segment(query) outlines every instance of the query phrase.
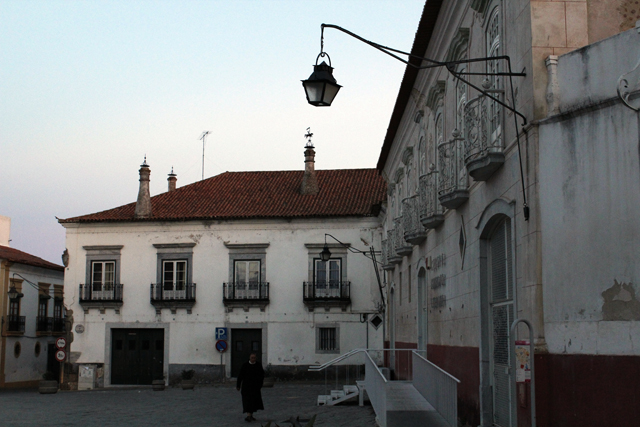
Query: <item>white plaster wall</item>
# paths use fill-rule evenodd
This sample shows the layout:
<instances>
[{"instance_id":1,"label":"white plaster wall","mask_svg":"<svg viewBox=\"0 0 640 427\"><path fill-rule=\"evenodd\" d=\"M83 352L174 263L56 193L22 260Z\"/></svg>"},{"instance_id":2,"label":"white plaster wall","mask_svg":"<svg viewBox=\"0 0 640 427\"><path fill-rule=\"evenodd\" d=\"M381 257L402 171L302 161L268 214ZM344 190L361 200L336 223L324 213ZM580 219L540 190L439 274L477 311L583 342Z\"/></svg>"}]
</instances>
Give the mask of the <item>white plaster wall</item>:
<instances>
[{"instance_id":1,"label":"white plaster wall","mask_svg":"<svg viewBox=\"0 0 640 427\"><path fill-rule=\"evenodd\" d=\"M303 302L303 282L309 280L308 265L309 252L304 244L323 244L325 232L360 249L366 249L371 245L380 248L377 217L354 219L246 221L106 224L94 225L66 224L70 262L65 281L65 301L73 310L75 325L82 324L85 328L84 334L74 333L73 349L78 363L110 363L105 346L107 323L125 323L132 328L137 324L168 323L170 332L168 364L220 364L220 355L215 349L214 328L235 324L267 324L267 347L263 349L263 363L301 365L328 361L337 355L315 353L315 323L320 317L323 323L340 322L341 353L365 345L365 325L359 323L360 312L374 312L380 298L372 262L362 255L349 253L347 260L347 279L351 281L351 305L344 314L337 307L328 312L321 308L310 314ZM190 315L182 308L175 315L165 308L159 317L149 301L149 283L156 282L157 252L154 243L197 243L193 249L193 280L197 285L196 303ZM252 307L247 313L238 307L228 314L223 304L223 283L229 281L229 250L224 243L270 243L266 250L266 276L262 279L270 283L270 302L264 312ZM118 315L114 309L106 309L104 315L92 307L87 315L78 303L78 284L85 283L86 254L83 245L122 245L120 281L123 285L123 304ZM369 345L381 347L382 333L370 328ZM224 362L230 364L229 352L224 354Z\"/></svg>"},{"instance_id":2,"label":"white plaster wall","mask_svg":"<svg viewBox=\"0 0 640 427\"><path fill-rule=\"evenodd\" d=\"M56 337L44 336L36 336L36 318L38 314L38 291L23 279L21 292L25 295L20 301L20 316L25 316L25 330L24 335L7 337L5 351L5 383L41 380L42 374L46 372L47 364L47 344L54 342ZM63 272L20 264L12 264L10 268L10 278L14 277L11 273L17 273L37 285L39 282L51 284L50 295L53 297L53 285L63 285ZM21 353L17 359L14 355L15 342L21 343ZM53 298L48 302L48 316L53 317ZM41 351L38 357L34 354L36 342L40 343ZM15 279L21 279L18 275Z\"/></svg>"},{"instance_id":3,"label":"white plaster wall","mask_svg":"<svg viewBox=\"0 0 640 427\"><path fill-rule=\"evenodd\" d=\"M618 77L632 69L640 55L640 35L633 29L578 51L560 57L558 67L560 89L561 111L575 112L550 118L540 126L540 198L543 231L542 249L546 335L550 351L556 353L640 355L640 313L631 313L629 319L607 320L604 293L618 284L632 284L636 296L621 292L613 298L633 304L639 299L640 218L640 194L637 189L640 178L640 130L638 113L623 105L616 93Z\"/></svg>"}]
</instances>

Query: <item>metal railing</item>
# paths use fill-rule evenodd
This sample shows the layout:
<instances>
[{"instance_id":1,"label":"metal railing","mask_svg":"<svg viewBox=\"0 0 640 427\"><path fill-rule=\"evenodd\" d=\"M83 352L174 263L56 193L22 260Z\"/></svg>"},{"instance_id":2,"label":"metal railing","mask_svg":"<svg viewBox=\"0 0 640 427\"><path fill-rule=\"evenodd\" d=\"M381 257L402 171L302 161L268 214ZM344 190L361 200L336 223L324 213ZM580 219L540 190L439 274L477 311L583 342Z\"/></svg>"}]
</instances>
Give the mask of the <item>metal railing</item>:
<instances>
[{"instance_id":1,"label":"metal railing","mask_svg":"<svg viewBox=\"0 0 640 427\"><path fill-rule=\"evenodd\" d=\"M386 418L387 412L387 380L371 357L368 351L366 352L365 363L365 376L364 383L367 394L381 426L386 426L387 422Z\"/></svg>"},{"instance_id":2,"label":"metal railing","mask_svg":"<svg viewBox=\"0 0 640 427\"><path fill-rule=\"evenodd\" d=\"M187 283L175 286L168 286L167 284L159 283L152 283L150 286L150 298L152 302L157 301L196 301L196 283Z\"/></svg>"},{"instance_id":3,"label":"metal railing","mask_svg":"<svg viewBox=\"0 0 640 427\"><path fill-rule=\"evenodd\" d=\"M420 221L420 206L418 194L403 200L403 216L404 240L411 244L415 244L423 241L426 236L426 231Z\"/></svg>"},{"instance_id":4,"label":"metal railing","mask_svg":"<svg viewBox=\"0 0 640 427\"><path fill-rule=\"evenodd\" d=\"M443 220L444 209L440 204L438 200L438 172L432 169L430 172L420 177L419 180L420 212L420 218L423 225L429 228L433 228L440 224Z\"/></svg>"},{"instance_id":5,"label":"metal railing","mask_svg":"<svg viewBox=\"0 0 640 427\"><path fill-rule=\"evenodd\" d=\"M123 284L105 284L101 285L83 284L79 284L80 302L98 301L121 302L123 301Z\"/></svg>"},{"instance_id":6,"label":"metal railing","mask_svg":"<svg viewBox=\"0 0 640 427\"><path fill-rule=\"evenodd\" d=\"M350 300L350 281L325 281L323 282L303 282L303 300Z\"/></svg>"},{"instance_id":7,"label":"metal railing","mask_svg":"<svg viewBox=\"0 0 640 427\"><path fill-rule=\"evenodd\" d=\"M269 282L230 282L226 283L223 283L223 301L252 300L261 300L265 301L269 300Z\"/></svg>"},{"instance_id":8,"label":"metal railing","mask_svg":"<svg viewBox=\"0 0 640 427\"><path fill-rule=\"evenodd\" d=\"M465 128L464 143L464 156L465 164L477 159L486 155L490 152L502 152L504 147L501 131L502 113L502 109L494 107L493 117L490 118L491 113L489 104L494 104L496 103L485 95L480 95L470 100L465 106L464 111ZM500 97L502 94L502 90L493 95ZM496 129L491 132L490 127Z\"/></svg>"},{"instance_id":9,"label":"metal railing","mask_svg":"<svg viewBox=\"0 0 640 427\"><path fill-rule=\"evenodd\" d=\"M66 332L65 322L65 318L53 318L53 327L52 332L57 333L62 333Z\"/></svg>"},{"instance_id":10,"label":"metal railing","mask_svg":"<svg viewBox=\"0 0 640 427\"><path fill-rule=\"evenodd\" d=\"M7 315L6 318L6 332L25 332L25 326L26 316L19 316Z\"/></svg>"},{"instance_id":11,"label":"metal railing","mask_svg":"<svg viewBox=\"0 0 640 427\"><path fill-rule=\"evenodd\" d=\"M462 190L468 190L468 183L464 160L463 149L463 142L461 138L455 137L438 145L439 176L438 187L438 194L440 197Z\"/></svg>"},{"instance_id":12,"label":"metal railing","mask_svg":"<svg viewBox=\"0 0 640 427\"><path fill-rule=\"evenodd\" d=\"M36 331L39 332L52 332L53 330L53 318L51 317L45 317L37 316L36 319Z\"/></svg>"},{"instance_id":13,"label":"metal railing","mask_svg":"<svg viewBox=\"0 0 640 427\"><path fill-rule=\"evenodd\" d=\"M415 351L412 351L413 378L413 384L416 389L436 410L451 426L457 426L457 418L458 414L457 405L457 385L460 381L437 366Z\"/></svg>"}]
</instances>

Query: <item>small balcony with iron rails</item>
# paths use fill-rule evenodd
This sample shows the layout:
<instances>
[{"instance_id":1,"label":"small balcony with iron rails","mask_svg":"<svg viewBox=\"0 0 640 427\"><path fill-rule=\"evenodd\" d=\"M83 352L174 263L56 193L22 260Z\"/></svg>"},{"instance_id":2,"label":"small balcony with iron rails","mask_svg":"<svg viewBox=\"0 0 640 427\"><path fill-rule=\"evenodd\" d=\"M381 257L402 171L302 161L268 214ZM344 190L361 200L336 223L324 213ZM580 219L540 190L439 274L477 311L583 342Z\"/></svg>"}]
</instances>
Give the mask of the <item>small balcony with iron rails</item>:
<instances>
[{"instance_id":1,"label":"small balcony with iron rails","mask_svg":"<svg viewBox=\"0 0 640 427\"><path fill-rule=\"evenodd\" d=\"M395 231L394 235L395 251L400 257L406 256L411 254L413 250L413 245L409 243L405 240L405 232L404 228L403 217L399 217L394 219L394 223ZM403 214L406 215L406 213Z\"/></svg>"},{"instance_id":2,"label":"small balcony with iron rails","mask_svg":"<svg viewBox=\"0 0 640 427\"><path fill-rule=\"evenodd\" d=\"M413 245L418 245L425 241L427 237L427 231L423 226L420 220L420 208L419 198L418 194L403 200L403 216L404 240Z\"/></svg>"},{"instance_id":3,"label":"small balcony with iron rails","mask_svg":"<svg viewBox=\"0 0 640 427\"><path fill-rule=\"evenodd\" d=\"M109 284L96 283L92 284L79 284L79 302L85 313L88 313L90 308L97 308L104 314L106 309L110 308L114 309L116 313L118 313L123 303L123 284Z\"/></svg>"},{"instance_id":4,"label":"small balcony with iron rails","mask_svg":"<svg viewBox=\"0 0 640 427\"><path fill-rule=\"evenodd\" d=\"M179 308L186 309L187 314L192 314L192 309L196 302L196 283L179 283L175 284L161 283L152 283L150 286L150 301L156 310L156 314L160 315L162 308L169 308L174 315Z\"/></svg>"},{"instance_id":5,"label":"small balcony with iron rails","mask_svg":"<svg viewBox=\"0 0 640 427\"><path fill-rule=\"evenodd\" d=\"M42 336L51 335L53 331L53 317L49 317L37 316L36 319L36 336Z\"/></svg>"},{"instance_id":6,"label":"small balcony with iron rails","mask_svg":"<svg viewBox=\"0 0 640 427\"><path fill-rule=\"evenodd\" d=\"M12 336L19 336L24 334L25 330L26 317L24 316L10 315L3 317L3 323L5 335Z\"/></svg>"},{"instance_id":7,"label":"small balcony with iron rails","mask_svg":"<svg viewBox=\"0 0 640 427\"><path fill-rule=\"evenodd\" d=\"M54 317L53 320L53 326L52 333L54 334L58 334L65 333L66 331L65 318L58 318Z\"/></svg>"},{"instance_id":8,"label":"small balcony with iron rails","mask_svg":"<svg viewBox=\"0 0 640 427\"><path fill-rule=\"evenodd\" d=\"M248 282L233 282L223 283L223 304L225 305L227 312L232 312L234 308L241 308L247 313L251 307L258 307L263 312L269 303L269 282L264 282L250 281Z\"/></svg>"},{"instance_id":9,"label":"small balcony with iron rails","mask_svg":"<svg viewBox=\"0 0 640 427\"><path fill-rule=\"evenodd\" d=\"M391 249L387 239L381 241L382 247L382 266L383 270L393 270L395 266L393 263L389 262L389 253Z\"/></svg>"},{"instance_id":10,"label":"small balcony with iron rails","mask_svg":"<svg viewBox=\"0 0 640 427\"><path fill-rule=\"evenodd\" d=\"M340 307L342 311L346 311L347 307L351 304L350 293L350 281L318 281L316 282L303 282L303 302L311 313L317 307L324 308L327 312L333 307Z\"/></svg>"},{"instance_id":11,"label":"small balcony with iron rails","mask_svg":"<svg viewBox=\"0 0 640 427\"><path fill-rule=\"evenodd\" d=\"M445 142L440 143L438 147L439 170L438 183L438 199L441 205L448 209L456 209L468 200L469 196L468 185L468 179L464 163L464 158L463 153L464 147L463 140L460 136L460 132L457 129L452 132L452 138Z\"/></svg>"},{"instance_id":12,"label":"small balcony with iron rails","mask_svg":"<svg viewBox=\"0 0 640 427\"><path fill-rule=\"evenodd\" d=\"M402 255L398 254L396 250L396 230L392 229L387 231L387 261L391 268L386 268L387 270L395 268L395 264L398 264L402 262Z\"/></svg>"},{"instance_id":13,"label":"small balcony with iron rails","mask_svg":"<svg viewBox=\"0 0 640 427\"><path fill-rule=\"evenodd\" d=\"M487 181L505 162L504 143L502 135L502 107L496 102L483 94L472 99L466 104L464 112L465 127L464 144L464 160L469 175L476 181ZM486 90L499 99L504 92L500 90Z\"/></svg>"},{"instance_id":14,"label":"small balcony with iron rails","mask_svg":"<svg viewBox=\"0 0 640 427\"><path fill-rule=\"evenodd\" d=\"M434 165L431 165L431 171L425 175L422 175L419 179L420 220L425 229L434 229L440 226L444 221L444 208L440 203L438 199L437 182L438 172L434 170Z\"/></svg>"}]
</instances>

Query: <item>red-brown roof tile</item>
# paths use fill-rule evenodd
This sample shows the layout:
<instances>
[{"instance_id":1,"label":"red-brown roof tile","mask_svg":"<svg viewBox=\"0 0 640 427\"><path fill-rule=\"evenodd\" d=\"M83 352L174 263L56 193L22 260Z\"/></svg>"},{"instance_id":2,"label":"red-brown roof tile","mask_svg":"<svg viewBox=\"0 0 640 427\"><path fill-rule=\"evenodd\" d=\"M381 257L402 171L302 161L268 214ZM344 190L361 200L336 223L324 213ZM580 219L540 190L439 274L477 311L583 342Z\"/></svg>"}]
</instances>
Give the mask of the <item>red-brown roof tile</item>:
<instances>
[{"instance_id":1,"label":"red-brown roof tile","mask_svg":"<svg viewBox=\"0 0 640 427\"><path fill-rule=\"evenodd\" d=\"M10 247L0 245L0 259L6 260L14 263L18 263L60 271L64 271L64 267L47 261L41 258Z\"/></svg>"},{"instance_id":2,"label":"red-brown roof tile","mask_svg":"<svg viewBox=\"0 0 640 427\"><path fill-rule=\"evenodd\" d=\"M134 219L135 202L102 212L66 219L59 219L59 223L71 223L174 220L179 221L201 219L237 219L360 216L375 216L378 212L380 203L386 199L386 184L376 169L348 169L344 170L317 170L316 174L319 186L319 193L315 195L301 195L299 191L304 171L227 172L174 190L151 197L152 217L144 219Z\"/></svg>"}]
</instances>

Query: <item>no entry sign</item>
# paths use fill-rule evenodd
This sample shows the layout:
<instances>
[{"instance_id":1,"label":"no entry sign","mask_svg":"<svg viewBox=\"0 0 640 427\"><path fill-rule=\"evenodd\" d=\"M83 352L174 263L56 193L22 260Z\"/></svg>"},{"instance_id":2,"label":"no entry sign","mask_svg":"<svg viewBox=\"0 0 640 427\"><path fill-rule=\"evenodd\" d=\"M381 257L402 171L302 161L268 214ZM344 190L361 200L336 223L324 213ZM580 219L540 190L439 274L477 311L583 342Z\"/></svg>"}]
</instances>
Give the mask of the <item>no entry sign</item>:
<instances>
[{"instance_id":1,"label":"no entry sign","mask_svg":"<svg viewBox=\"0 0 640 427\"><path fill-rule=\"evenodd\" d=\"M218 340L215 345L217 351L218 351L221 353L225 352L227 349L227 345L228 347L227 341L223 340Z\"/></svg>"}]
</instances>

